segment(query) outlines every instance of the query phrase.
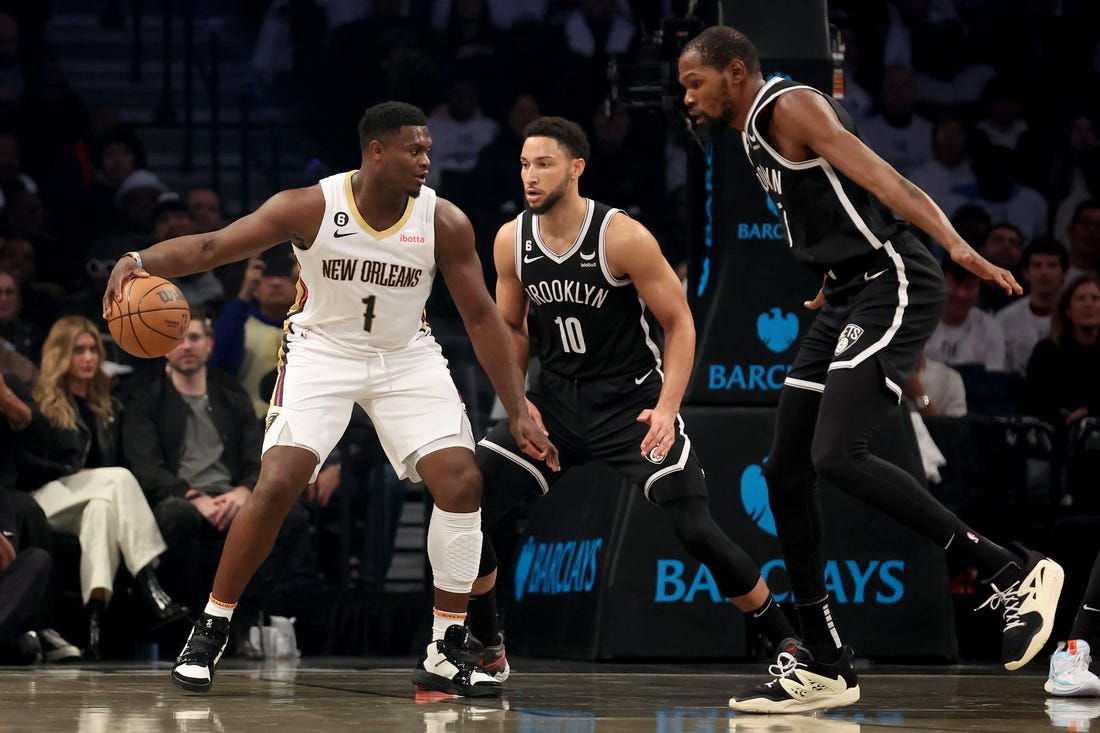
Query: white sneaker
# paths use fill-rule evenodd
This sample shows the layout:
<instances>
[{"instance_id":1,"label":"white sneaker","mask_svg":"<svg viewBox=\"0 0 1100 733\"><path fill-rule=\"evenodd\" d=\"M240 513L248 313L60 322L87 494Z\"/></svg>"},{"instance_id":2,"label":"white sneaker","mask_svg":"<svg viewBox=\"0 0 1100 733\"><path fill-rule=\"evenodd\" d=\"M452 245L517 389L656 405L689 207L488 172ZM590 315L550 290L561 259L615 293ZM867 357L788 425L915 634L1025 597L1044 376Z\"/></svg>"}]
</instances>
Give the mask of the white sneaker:
<instances>
[{"instance_id":1,"label":"white sneaker","mask_svg":"<svg viewBox=\"0 0 1100 733\"><path fill-rule=\"evenodd\" d=\"M1048 678L1044 685L1045 692L1057 696L1100 696L1100 679L1089 668L1091 662L1090 647L1088 643L1079 639L1059 643L1056 651L1051 657Z\"/></svg>"},{"instance_id":2,"label":"white sneaker","mask_svg":"<svg viewBox=\"0 0 1100 733\"><path fill-rule=\"evenodd\" d=\"M470 652L467 641L468 631L463 625L455 624L448 628L443 639L430 642L414 671L413 681L417 688L424 691L436 691L464 697L500 697L502 690L501 681L479 669L477 658Z\"/></svg>"}]
</instances>

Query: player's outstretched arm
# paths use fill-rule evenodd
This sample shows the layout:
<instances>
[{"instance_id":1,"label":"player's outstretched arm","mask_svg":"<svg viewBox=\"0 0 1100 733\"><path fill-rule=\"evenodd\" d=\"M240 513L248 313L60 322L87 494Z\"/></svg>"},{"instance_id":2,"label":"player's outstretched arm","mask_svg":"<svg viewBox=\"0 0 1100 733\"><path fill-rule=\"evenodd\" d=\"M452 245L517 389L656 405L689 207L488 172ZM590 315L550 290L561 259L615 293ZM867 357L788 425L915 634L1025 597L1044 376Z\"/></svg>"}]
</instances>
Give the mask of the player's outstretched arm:
<instances>
[{"instance_id":1,"label":"player's outstretched arm","mask_svg":"<svg viewBox=\"0 0 1100 733\"><path fill-rule=\"evenodd\" d=\"M617 278L628 274L642 299L660 324L665 335L663 359L664 381L657 405L641 413L637 419L651 427L640 445L641 454L647 455L655 448L658 455L665 456L675 440L676 417L686 390L694 360L695 340L694 323L681 282L662 253L656 239L642 224L626 216L616 215L608 227L606 242L608 265Z\"/></svg>"},{"instance_id":2,"label":"player's outstretched arm","mask_svg":"<svg viewBox=\"0 0 1100 733\"><path fill-rule=\"evenodd\" d=\"M435 224L437 261L449 291L462 318L478 359L491 381L509 416L512 431L520 448L527 454L545 462L554 470L559 470L557 449L527 414L522 372L516 363L514 349L509 336L509 329L486 287L480 262L475 252L473 228L465 214L447 200L439 199L436 205Z\"/></svg>"},{"instance_id":3,"label":"player's outstretched arm","mask_svg":"<svg viewBox=\"0 0 1100 733\"><path fill-rule=\"evenodd\" d=\"M103 299L103 312L106 319L112 300L118 300L122 284L132 277L143 277L150 274L166 277L174 277L207 271L219 265L237 261L260 253L273 245L290 240L298 247L309 247L317 234L325 205L319 184L308 188L287 190L274 195L253 212L217 231L171 238L140 251L141 265L131 257L120 257L111 275Z\"/></svg>"},{"instance_id":4,"label":"player's outstretched arm","mask_svg":"<svg viewBox=\"0 0 1100 733\"><path fill-rule=\"evenodd\" d=\"M809 91L793 91L778 97L769 134L782 151L801 151L809 148L809 154L819 156L878 198L883 204L918 227L944 246L954 260L982 278L991 280L1011 294L1022 294L1022 289L1011 273L990 263L978 254L956 231L945 214L931 198L841 125L834 111L820 95Z\"/></svg>"}]
</instances>

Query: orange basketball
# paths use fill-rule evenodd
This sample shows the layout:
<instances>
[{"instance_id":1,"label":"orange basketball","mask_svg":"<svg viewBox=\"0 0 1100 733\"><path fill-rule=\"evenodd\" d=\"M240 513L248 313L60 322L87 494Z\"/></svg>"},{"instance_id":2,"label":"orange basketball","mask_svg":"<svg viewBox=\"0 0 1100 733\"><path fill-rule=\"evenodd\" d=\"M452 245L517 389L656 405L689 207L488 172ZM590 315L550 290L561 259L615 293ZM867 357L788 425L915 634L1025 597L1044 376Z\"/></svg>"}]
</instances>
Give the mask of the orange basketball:
<instances>
[{"instance_id":1,"label":"orange basketball","mask_svg":"<svg viewBox=\"0 0 1100 733\"><path fill-rule=\"evenodd\" d=\"M182 291L168 280L154 275L143 278L135 277L125 282L121 289L121 301L112 301L108 317L108 327L115 342L126 352L137 357L151 358L162 356L172 350L185 337L190 319L190 307Z\"/></svg>"}]
</instances>

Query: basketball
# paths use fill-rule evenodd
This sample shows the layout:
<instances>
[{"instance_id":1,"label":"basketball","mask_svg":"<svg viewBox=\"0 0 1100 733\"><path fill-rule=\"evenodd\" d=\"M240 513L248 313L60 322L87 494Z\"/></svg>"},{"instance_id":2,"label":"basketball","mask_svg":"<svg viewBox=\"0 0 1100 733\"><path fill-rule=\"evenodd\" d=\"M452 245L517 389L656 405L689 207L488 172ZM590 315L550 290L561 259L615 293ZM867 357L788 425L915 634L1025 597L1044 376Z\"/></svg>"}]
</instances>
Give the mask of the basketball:
<instances>
[{"instance_id":1,"label":"basketball","mask_svg":"<svg viewBox=\"0 0 1100 733\"><path fill-rule=\"evenodd\" d=\"M107 321L110 332L115 342L126 352L137 357L150 358L162 356L172 350L185 337L190 319L190 307L182 291L168 280L154 275L143 278L135 277L125 282L121 288L121 300L112 302Z\"/></svg>"}]
</instances>

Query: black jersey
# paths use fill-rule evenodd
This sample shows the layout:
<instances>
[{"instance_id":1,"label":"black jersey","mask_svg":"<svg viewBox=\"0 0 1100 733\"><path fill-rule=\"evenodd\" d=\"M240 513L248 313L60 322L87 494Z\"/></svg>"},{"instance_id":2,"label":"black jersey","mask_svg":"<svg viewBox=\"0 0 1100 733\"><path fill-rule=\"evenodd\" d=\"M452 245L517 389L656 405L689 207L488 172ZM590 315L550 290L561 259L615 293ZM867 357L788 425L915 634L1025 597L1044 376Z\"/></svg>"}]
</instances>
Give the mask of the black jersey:
<instances>
[{"instance_id":1,"label":"black jersey","mask_svg":"<svg viewBox=\"0 0 1100 733\"><path fill-rule=\"evenodd\" d=\"M909 226L869 192L819 157L800 162L789 161L773 148L765 137L774 111L774 102L779 95L795 89L809 89L826 99L845 128L854 134L858 134L850 115L839 103L811 87L781 78L776 78L767 82L758 93L748 112L742 138L746 153L761 184L777 208L794 257L823 273L838 265L881 249L890 240L899 252L913 245L914 239L894 236Z\"/></svg>"},{"instance_id":2,"label":"black jersey","mask_svg":"<svg viewBox=\"0 0 1100 733\"><path fill-rule=\"evenodd\" d=\"M517 217L515 259L516 273L530 301L528 324L533 347L543 369L565 378L583 380L641 374L660 367L661 341L658 325L628 278L616 278L608 268L605 245L606 230L613 216L623 212L587 198L586 215L578 237L565 253L557 255L542 242L538 230L538 218L526 210Z\"/></svg>"}]
</instances>

